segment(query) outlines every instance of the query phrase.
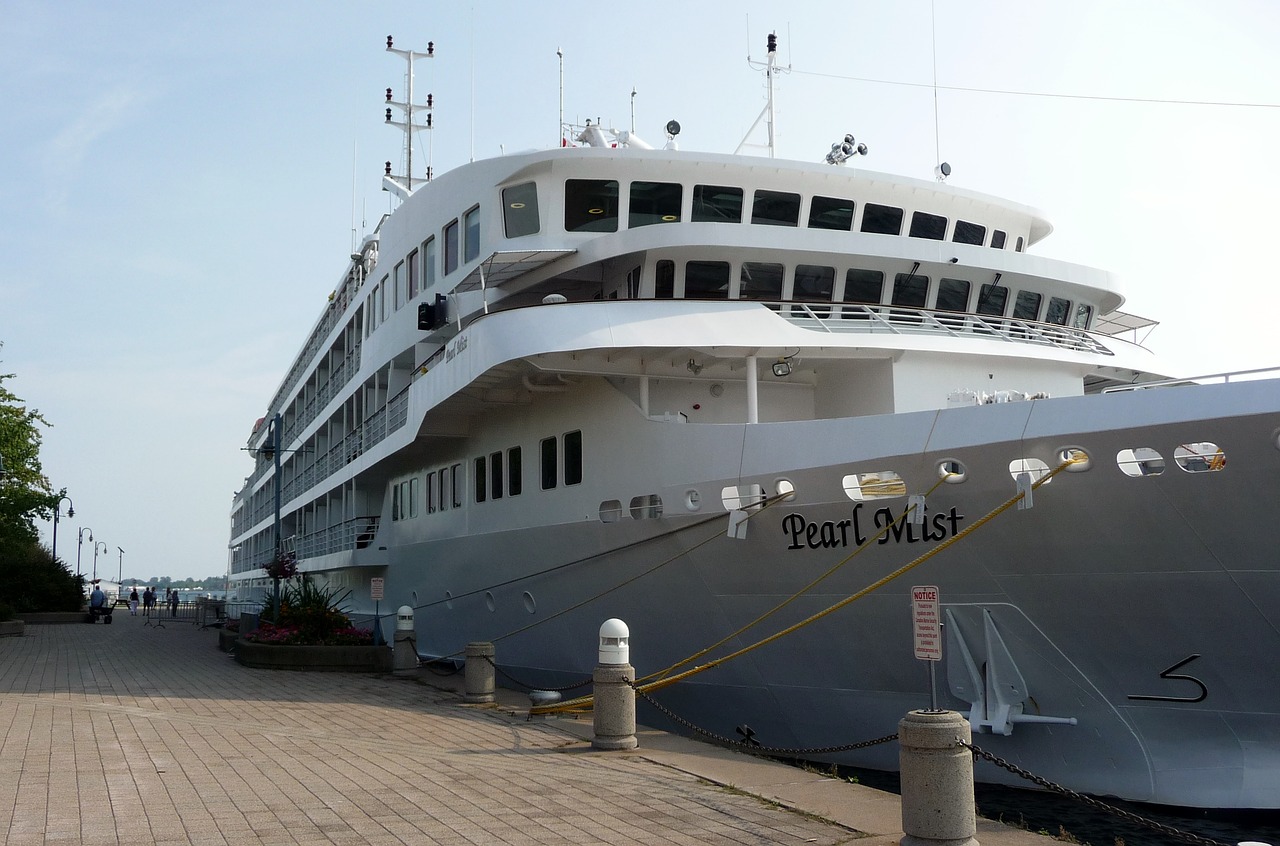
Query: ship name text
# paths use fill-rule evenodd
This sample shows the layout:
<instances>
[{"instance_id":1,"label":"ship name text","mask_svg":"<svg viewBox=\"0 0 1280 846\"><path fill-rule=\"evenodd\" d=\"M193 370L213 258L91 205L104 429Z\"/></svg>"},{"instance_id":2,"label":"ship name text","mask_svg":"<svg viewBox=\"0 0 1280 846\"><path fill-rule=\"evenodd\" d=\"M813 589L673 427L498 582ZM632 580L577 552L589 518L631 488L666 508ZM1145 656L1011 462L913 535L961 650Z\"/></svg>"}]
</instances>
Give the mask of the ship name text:
<instances>
[{"instance_id":1,"label":"ship name text","mask_svg":"<svg viewBox=\"0 0 1280 846\"><path fill-rule=\"evenodd\" d=\"M448 362L465 350L468 345L468 336L463 335L456 340L445 349L445 361Z\"/></svg>"},{"instance_id":2,"label":"ship name text","mask_svg":"<svg viewBox=\"0 0 1280 846\"><path fill-rule=\"evenodd\" d=\"M877 544L932 542L940 541L955 536L964 517L954 505L948 510L930 515L926 510L923 524L910 523L910 518L900 520L903 514L895 515L889 507L878 508L870 516L870 526L864 526L868 516L862 513L863 503L858 503L854 507L850 518L833 521L812 521L799 513L791 513L782 518L782 531L789 539L788 550L848 547L851 543L855 546L862 546L887 527L876 539Z\"/></svg>"}]
</instances>

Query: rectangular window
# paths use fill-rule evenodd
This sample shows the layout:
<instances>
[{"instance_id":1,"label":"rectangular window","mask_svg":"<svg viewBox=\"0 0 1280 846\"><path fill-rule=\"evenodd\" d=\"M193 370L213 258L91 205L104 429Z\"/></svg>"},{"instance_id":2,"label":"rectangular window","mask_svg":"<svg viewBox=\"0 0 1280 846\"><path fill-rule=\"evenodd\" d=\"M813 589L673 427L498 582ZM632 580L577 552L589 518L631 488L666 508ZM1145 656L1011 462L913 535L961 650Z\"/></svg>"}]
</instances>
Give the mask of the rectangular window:
<instances>
[{"instance_id":1,"label":"rectangular window","mask_svg":"<svg viewBox=\"0 0 1280 846\"><path fill-rule=\"evenodd\" d=\"M519 496L522 491L522 480L521 447L514 447L507 450L507 465L508 491L510 496Z\"/></svg>"},{"instance_id":2,"label":"rectangular window","mask_svg":"<svg viewBox=\"0 0 1280 846\"><path fill-rule=\"evenodd\" d=\"M580 484L583 477L582 440L582 435L580 431L575 431L564 434L564 482L566 486Z\"/></svg>"},{"instance_id":3,"label":"rectangular window","mask_svg":"<svg viewBox=\"0 0 1280 846\"><path fill-rule=\"evenodd\" d=\"M422 289L426 290L435 283L436 278L437 260L436 240L433 235L423 243L423 266Z\"/></svg>"},{"instance_id":4,"label":"rectangular window","mask_svg":"<svg viewBox=\"0 0 1280 846\"><path fill-rule=\"evenodd\" d=\"M1018 236L1015 246L1015 252L1023 252L1024 242L1023 236Z\"/></svg>"},{"instance_id":5,"label":"rectangular window","mask_svg":"<svg viewBox=\"0 0 1280 846\"><path fill-rule=\"evenodd\" d=\"M449 498L448 496L450 489L448 477L449 473L448 468L443 468L439 471L438 480L438 488L437 492L440 511L447 510Z\"/></svg>"},{"instance_id":6,"label":"rectangular window","mask_svg":"<svg viewBox=\"0 0 1280 846\"><path fill-rule=\"evenodd\" d=\"M425 486L426 490L426 512L429 514L436 512L436 493L437 475L435 471L427 473Z\"/></svg>"},{"instance_id":7,"label":"rectangular window","mask_svg":"<svg viewBox=\"0 0 1280 846\"><path fill-rule=\"evenodd\" d=\"M999 230L994 230L993 232L990 246L995 249L1004 249L1006 241L1006 232Z\"/></svg>"},{"instance_id":8,"label":"rectangular window","mask_svg":"<svg viewBox=\"0 0 1280 846\"><path fill-rule=\"evenodd\" d=\"M1045 317L1045 322L1065 326L1069 317L1071 304L1069 300L1056 297L1051 297L1048 304Z\"/></svg>"},{"instance_id":9,"label":"rectangular window","mask_svg":"<svg viewBox=\"0 0 1280 846\"><path fill-rule=\"evenodd\" d=\"M685 266L685 299L727 299L730 279L730 266L728 262L701 261L688 261Z\"/></svg>"},{"instance_id":10,"label":"rectangular window","mask_svg":"<svg viewBox=\"0 0 1280 846\"><path fill-rule=\"evenodd\" d=\"M392 486L393 499L391 516L393 521L399 521L401 518L400 514L401 508L401 490L402 486L399 483Z\"/></svg>"},{"instance_id":11,"label":"rectangular window","mask_svg":"<svg viewBox=\"0 0 1280 846\"><path fill-rule=\"evenodd\" d=\"M632 182L630 188L630 202L628 212L628 227L633 228L649 225L676 222L680 220L682 197L682 185L675 183L645 182Z\"/></svg>"},{"instance_id":12,"label":"rectangular window","mask_svg":"<svg viewBox=\"0 0 1280 846\"><path fill-rule=\"evenodd\" d=\"M1002 286L991 284L984 284L981 288L975 312L981 315L1003 316L1008 298L1009 289Z\"/></svg>"},{"instance_id":13,"label":"rectangular window","mask_svg":"<svg viewBox=\"0 0 1280 846\"><path fill-rule=\"evenodd\" d=\"M939 285L936 306L938 310L954 312L966 312L971 286L969 281L965 280L946 278L941 278Z\"/></svg>"},{"instance_id":14,"label":"rectangular window","mask_svg":"<svg viewBox=\"0 0 1280 846\"><path fill-rule=\"evenodd\" d=\"M444 251L444 274L448 275L458 268L459 260L459 221L455 219L445 226L443 231Z\"/></svg>"},{"instance_id":15,"label":"rectangular window","mask_svg":"<svg viewBox=\"0 0 1280 846\"><path fill-rule=\"evenodd\" d=\"M463 493L464 475L461 471L462 465L460 463L451 465L452 487L452 503L455 508L463 506Z\"/></svg>"},{"instance_id":16,"label":"rectangular window","mask_svg":"<svg viewBox=\"0 0 1280 846\"><path fill-rule=\"evenodd\" d=\"M982 246L985 241L986 227L963 220L957 220L953 236L953 242Z\"/></svg>"},{"instance_id":17,"label":"rectangular window","mask_svg":"<svg viewBox=\"0 0 1280 846\"><path fill-rule=\"evenodd\" d=\"M393 270L394 310L399 310L403 305L405 301L405 285L404 272L405 266L404 261L396 264Z\"/></svg>"},{"instance_id":18,"label":"rectangular window","mask_svg":"<svg viewBox=\"0 0 1280 846\"><path fill-rule=\"evenodd\" d=\"M782 264L749 262L743 262L741 269L741 277L739 298L746 300L758 300L777 301L782 299L782 294L784 267Z\"/></svg>"},{"instance_id":19,"label":"rectangular window","mask_svg":"<svg viewBox=\"0 0 1280 846\"><path fill-rule=\"evenodd\" d=\"M541 471L541 486L543 490L554 489L557 485L557 437L543 439L540 443Z\"/></svg>"},{"instance_id":20,"label":"rectangular window","mask_svg":"<svg viewBox=\"0 0 1280 846\"><path fill-rule=\"evenodd\" d=\"M491 499L496 500L503 497L503 456L501 452L495 452L490 455L490 491Z\"/></svg>"},{"instance_id":21,"label":"rectangular window","mask_svg":"<svg viewBox=\"0 0 1280 846\"><path fill-rule=\"evenodd\" d=\"M409 480L408 488L409 510L409 518L416 518L418 515L418 494L419 480L416 476Z\"/></svg>"},{"instance_id":22,"label":"rectangular window","mask_svg":"<svg viewBox=\"0 0 1280 846\"><path fill-rule=\"evenodd\" d=\"M835 268L825 266L803 265L796 266L792 299L809 302L831 302L833 295Z\"/></svg>"},{"instance_id":23,"label":"rectangular window","mask_svg":"<svg viewBox=\"0 0 1280 846\"><path fill-rule=\"evenodd\" d=\"M797 227L800 207L800 194L781 192L758 189L754 194L751 223L756 224L787 226Z\"/></svg>"},{"instance_id":24,"label":"rectangular window","mask_svg":"<svg viewBox=\"0 0 1280 846\"><path fill-rule=\"evenodd\" d=\"M855 203L851 200L818 196L812 197L808 224L808 228L844 231L851 231L855 208Z\"/></svg>"},{"instance_id":25,"label":"rectangular window","mask_svg":"<svg viewBox=\"0 0 1280 846\"><path fill-rule=\"evenodd\" d=\"M619 183L615 180L567 179L565 185L565 230L571 232L615 232L618 228L619 204Z\"/></svg>"},{"instance_id":26,"label":"rectangular window","mask_svg":"<svg viewBox=\"0 0 1280 846\"><path fill-rule=\"evenodd\" d=\"M936 240L944 240L948 221L946 217L918 211L913 213L909 234L912 237Z\"/></svg>"},{"instance_id":27,"label":"rectangular window","mask_svg":"<svg viewBox=\"0 0 1280 846\"><path fill-rule=\"evenodd\" d=\"M742 219L743 197L743 189L734 187L703 185L695 185L693 192L691 218L693 222L713 222L740 223Z\"/></svg>"},{"instance_id":28,"label":"rectangular window","mask_svg":"<svg viewBox=\"0 0 1280 846\"><path fill-rule=\"evenodd\" d=\"M1038 319L1042 296L1039 292L1020 290L1016 297L1012 316L1016 319L1034 321Z\"/></svg>"},{"instance_id":29,"label":"rectangular window","mask_svg":"<svg viewBox=\"0 0 1280 846\"><path fill-rule=\"evenodd\" d=\"M880 271L852 268L847 271L843 297L843 302L872 305L882 303L884 283L884 273ZM841 317L855 319L869 319L868 313L863 310L844 309Z\"/></svg>"},{"instance_id":30,"label":"rectangular window","mask_svg":"<svg viewBox=\"0 0 1280 846\"><path fill-rule=\"evenodd\" d=\"M504 231L507 238L515 238L538 233L540 229L536 183L528 182L506 188L502 192L502 199L504 210Z\"/></svg>"},{"instance_id":31,"label":"rectangular window","mask_svg":"<svg viewBox=\"0 0 1280 846\"><path fill-rule=\"evenodd\" d=\"M929 283L929 277L917 274L897 273L895 277L892 299L894 305L923 308L927 299Z\"/></svg>"},{"instance_id":32,"label":"rectangular window","mask_svg":"<svg viewBox=\"0 0 1280 846\"><path fill-rule=\"evenodd\" d=\"M486 487L488 478L486 466L486 456L480 456L474 459L474 488L475 502L482 503L486 501Z\"/></svg>"},{"instance_id":33,"label":"rectangular window","mask_svg":"<svg viewBox=\"0 0 1280 846\"><path fill-rule=\"evenodd\" d=\"M672 260L659 260L656 265L655 282L655 298L673 298L675 287L675 266Z\"/></svg>"},{"instance_id":34,"label":"rectangular window","mask_svg":"<svg viewBox=\"0 0 1280 846\"><path fill-rule=\"evenodd\" d=\"M864 207L861 231L867 233L899 235L901 231L904 212L899 208L867 203Z\"/></svg>"},{"instance_id":35,"label":"rectangular window","mask_svg":"<svg viewBox=\"0 0 1280 846\"><path fill-rule=\"evenodd\" d=\"M463 239L464 248L463 262L471 262L478 258L480 253L480 211L478 206L466 212L463 217Z\"/></svg>"},{"instance_id":36,"label":"rectangular window","mask_svg":"<svg viewBox=\"0 0 1280 846\"><path fill-rule=\"evenodd\" d=\"M1091 306L1083 304L1077 305L1074 319L1072 323L1073 328L1082 329L1088 329L1093 314L1093 310Z\"/></svg>"},{"instance_id":37,"label":"rectangular window","mask_svg":"<svg viewBox=\"0 0 1280 846\"><path fill-rule=\"evenodd\" d=\"M419 290L420 279L419 272L419 254L418 250L412 250L408 257L407 273L408 293L408 298L410 301L417 297Z\"/></svg>"}]
</instances>

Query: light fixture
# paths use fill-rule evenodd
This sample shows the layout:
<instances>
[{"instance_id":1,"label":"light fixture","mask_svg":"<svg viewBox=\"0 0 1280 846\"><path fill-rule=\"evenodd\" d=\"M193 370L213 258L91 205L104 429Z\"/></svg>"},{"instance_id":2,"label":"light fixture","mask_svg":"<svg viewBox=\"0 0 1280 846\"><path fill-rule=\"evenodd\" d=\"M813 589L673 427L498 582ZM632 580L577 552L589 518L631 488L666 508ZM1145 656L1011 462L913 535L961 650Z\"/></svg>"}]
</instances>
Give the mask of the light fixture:
<instances>
[{"instance_id":1,"label":"light fixture","mask_svg":"<svg viewBox=\"0 0 1280 846\"><path fill-rule=\"evenodd\" d=\"M691 358L686 366L688 370L695 375L699 375L703 368L703 365L697 363L695 359Z\"/></svg>"},{"instance_id":2,"label":"light fixture","mask_svg":"<svg viewBox=\"0 0 1280 846\"><path fill-rule=\"evenodd\" d=\"M791 366L787 358L780 358L772 365L772 371L775 376L779 378L785 378L791 374Z\"/></svg>"}]
</instances>

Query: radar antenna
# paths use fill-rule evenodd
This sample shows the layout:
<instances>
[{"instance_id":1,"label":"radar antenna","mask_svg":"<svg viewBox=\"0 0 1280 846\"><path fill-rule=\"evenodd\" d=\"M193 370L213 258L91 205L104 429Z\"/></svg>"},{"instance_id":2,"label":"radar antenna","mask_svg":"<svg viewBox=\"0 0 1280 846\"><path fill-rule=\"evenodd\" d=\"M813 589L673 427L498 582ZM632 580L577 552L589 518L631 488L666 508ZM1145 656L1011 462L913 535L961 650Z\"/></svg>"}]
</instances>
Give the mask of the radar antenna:
<instances>
[{"instance_id":1,"label":"radar antenna","mask_svg":"<svg viewBox=\"0 0 1280 846\"><path fill-rule=\"evenodd\" d=\"M427 94L426 105L414 104L414 59L434 58L434 42L428 42L427 53L393 48L393 36L387 35L386 50L405 59L406 65L405 101L394 100L391 87L385 89L385 123L404 130L404 171L402 175L393 175L391 161L386 162L382 187L403 200L408 198L418 186L429 181L432 177L430 139L428 143L428 160L424 178L413 177L413 139L415 131L424 129L429 131L433 129L433 95ZM427 111L425 123L415 123L415 112ZM404 120L393 120L393 107L403 112Z\"/></svg>"},{"instance_id":2,"label":"radar antenna","mask_svg":"<svg viewBox=\"0 0 1280 846\"><path fill-rule=\"evenodd\" d=\"M770 158L775 157L776 148L775 140L774 80L777 73L790 72L790 64L785 68L779 68L776 62L777 38L776 33L770 33L767 38L767 58L765 62L755 62L748 55L748 63L751 67L764 69L766 76L766 105L734 152L738 153L749 144L748 140L762 121L766 120L767 138L766 148ZM761 147L758 143L749 146Z\"/></svg>"}]
</instances>

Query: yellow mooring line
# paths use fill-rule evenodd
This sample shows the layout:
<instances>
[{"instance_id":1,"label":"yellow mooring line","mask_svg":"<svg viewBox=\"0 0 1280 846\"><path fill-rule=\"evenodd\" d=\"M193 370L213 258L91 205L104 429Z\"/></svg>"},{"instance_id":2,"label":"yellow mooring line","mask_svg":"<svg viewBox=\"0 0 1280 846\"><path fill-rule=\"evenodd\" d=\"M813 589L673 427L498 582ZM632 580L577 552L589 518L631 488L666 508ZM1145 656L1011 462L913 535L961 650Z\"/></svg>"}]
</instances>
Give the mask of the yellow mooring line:
<instances>
[{"instance_id":1,"label":"yellow mooring line","mask_svg":"<svg viewBox=\"0 0 1280 846\"><path fill-rule=\"evenodd\" d=\"M982 527L1018 503L1026 494L1020 491L984 516L927 552L854 594L809 617L741 649L672 676L666 676L635 687L638 693L649 693L667 687L732 660L782 638L843 608L895 580ZM586 711L593 704L593 695L588 695L559 703L531 707L530 714L538 715ZM744 631L801 595L811 587L832 573L888 530L888 525L880 534L870 539L833 568L771 611L739 630ZM1069 467L1086 459L1073 456L1032 484L1030 489L1035 490ZM737 633L657 673L644 677L663 676L674 668L687 664L734 637ZM909 508L899 520L904 519L910 512ZM936 483L929 493L938 488Z\"/></svg>"}]
</instances>

